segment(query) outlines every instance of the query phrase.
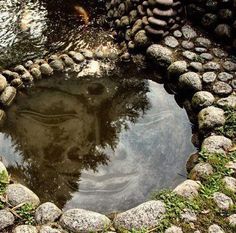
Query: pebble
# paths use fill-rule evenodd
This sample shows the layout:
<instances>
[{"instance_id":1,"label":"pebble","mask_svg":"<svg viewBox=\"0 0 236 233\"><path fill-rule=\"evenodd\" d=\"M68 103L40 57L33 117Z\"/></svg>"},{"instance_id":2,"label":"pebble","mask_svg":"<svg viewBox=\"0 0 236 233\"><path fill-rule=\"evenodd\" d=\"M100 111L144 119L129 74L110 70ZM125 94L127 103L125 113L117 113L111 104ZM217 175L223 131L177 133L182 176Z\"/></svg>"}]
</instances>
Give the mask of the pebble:
<instances>
[{"instance_id":1,"label":"pebble","mask_svg":"<svg viewBox=\"0 0 236 233\"><path fill-rule=\"evenodd\" d=\"M191 39L197 37L197 33L196 32L192 27L188 25L184 25L181 29L182 32L185 39Z\"/></svg>"},{"instance_id":2,"label":"pebble","mask_svg":"<svg viewBox=\"0 0 236 233\"><path fill-rule=\"evenodd\" d=\"M208 48L211 46L211 41L208 39L203 37L199 37L197 38L196 38L195 42L196 46Z\"/></svg>"},{"instance_id":3,"label":"pebble","mask_svg":"<svg viewBox=\"0 0 236 233\"><path fill-rule=\"evenodd\" d=\"M182 54L184 57L190 60L196 60L198 56L197 55L196 53L189 51L184 51Z\"/></svg>"},{"instance_id":4,"label":"pebble","mask_svg":"<svg viewBox=\"0 0 236 233\"><path fill-rule=\"evenodd\" d=\"M41 75L50 76L53 74L53 69L48 65L50 64L45 63L41 65L40 66L40 72L43 74Z\"/></svg>"},{"instance_id":5,"label":"pebble","mask_svg":"<svg viewBox=\"0 0 236 233\"><path fill-rule=\"evenodd\" d=\"M222 95L223 96L231 94L233 90L231 86L230 85L226 83L221 81L216 81L218 82L214 83L213 88L214 93L218 95Z\"/></svg>"},{"instance_id":6,"label":"pebble","mask_svg":"<svg viewBox=\"0 0 236 233\"><path fill-rule=\"evenodd\" d=\"M198 190L200 189L201 185L201 183L199 181L187 180L185 181L179 185L174 189L174 192L181 196L182 196L188 199L192 199L198 196Z\"/></svg>"},{"instance_id":7,"label":"pebble","mask_svg":"<svg viewBox=\"0 0 236 233\"><path fill-rule=\"evenodd\" d=\"M218 74L218 79L221 81L226 82L232 79L233 79L233 75L226 72L222 72Z\"/></svg>"},{"instance_id":8,"label":"pebble","mask_svg":"<svg viewBox=\"0 0 236 233\"><path fill-rule=\"evenodd\" d=\"M197 180L208 179L206 178L213 174L213 168L209 163L201 162L197 164L196 164L194 168L192 170L189 175L190 178L194 180Z\"/></svg>"},{"instance_id":9,"label":"pebble","mask_svg":"<svg viewBox=\"0 0 236 233\"><path fill-rule=\"evenodd\" d=\"M179 84L180 88L184 89L185 90L194 91L192 92L200 91L202 89L202 85L201 80L199 74L198 74L194 72L189 72L182 74L179 79Z\"/></svg>"},{"instance_id":10,"label":"pebble","mask_svg":"<svg viewBox=\"0 0 236 233\"><path fill-rule=\"evenodd\" d=\"M236 227L236 214L231 214L233 215L230 215L227 219L229 223L230 226L232 227Z\"/></svg>"},{"instance_id":11,"label":"pebble","mask_svg":"<svg viewBox=\"0 0 236 233\"><path fill-rule=\"evenodd\" d=\"M181 42L182 47L189 50L194 48L194 43L190 41L184 41L186 40L182 41L182 44Z\"/></svg>"},{"instance_id":12,"label":"pebble","mask_svg":"<svg viewBox=\"0 0 236 233\"><path fill-rule=\"evenodd\" d=\"M14 220L15 220L14 216L10 211L6 210L0 210L0 230L6 229L5 228L10 226L14 224Z\"/></svg>"},{"instance_id":13,"label":"pebble","mask_svg":"<svg viewBox=\"0 0 236 233\"><path fill-rule=\"evenodd\" d=\"M203 65L204 70L208 71L215 70L219 70L220 69L220 65L218 63L214 62L210 61L212 62L209 62Z\"/></svg>"},{"instance_id":14,"label":"pebble","mask_svg":"<svg viewBox=\"0 0 236 233\"><path fill-rule=\"evenodd\" d=\"M225 98L222 98L217 101L217 105L221 106L222 107L232 108L236 110L236 95L233 94Z\"/></svg>"},{"instance_id":15,"label":"pebble","mask_svg":"<svg viewBox=\"0 0 236 233\"><path fill-rule=\"evenodd\" d=\"M206 84L214 82L216 80L217 76L215 73L216 72L205 72L202 77L203 77L203 82L208 83Z\"/></svg>"},{"instance_id":16,"label":"pebble","mask_svg":"<svg viewBox=\"0 0 236 233\"><path fill-rule=\"evenodd\" d=\"M169 228L165 230L165 233L183 233L182 229L180 227L174 226L173 226L169 227Z\"/></svg>"},{"instance_id":17,"label":"pebble","mask_svg":"<svg viewBox=\"0 0 236 233\"><path fill-rule=\"evenodd\" d=\"M236 193L236 179L232 177L227 176L223 178L223 182L224 182L226 188L234 193Z\"/></svg>"},{"instance_id":18,"label":"pebble","mask_svg":"<svg viewBox=\"0 0 236 233\"><path fill-rule=\"evenodd\" d=\"M203 67L202 63L198 62L191 62L190 64L190 68L191 68L195 71L201 72L202 70L203 72Z\"/></svg>"},{"instance_id":19,"label":"pebble","mask_svg":"<svg viewBox=\"0 0 236 233\"><path fill-rule=\"evenodd\" d=\"M217 206L219 208L223 210L229 210L230 207L233 206L233 202L231 198L224 194L219 192L215 192L213 195L213 199Z\"/></svg>"},{"instance_id":20,"label":"pebble","mask_svg":"<svg viewBox=\"0 0 236 233\"><path fill-rule=\"evenodd\" d=\"M171 36L168 36L164 38L164 43L168 46L172 48L177 48L175 47L179 46L179 42L178 41L175 37Z\"/></svg>"},{"instance_id":21,"label":"pebble","mask_svg":"<svg viewBox=\"0 0 236 233\"><path fill-rule=\"evenodd\" d=\"M215 99L215 98L210 92L204 91L198 91L200 92L196 92L192 98L192 102L191 102L193 107L196 109L200 109L210 106L214 103Z\"/></svg>"},{"instance_id":22,"label":"pebble","mask_svg":"<svg viewBox=\"0 0 236 233\"><path fill-rule=\"evenodd\" d=\"M14 230L13 233L38 233L38 231L36 227L29 225L21 225L17 226Z\"/></svg>"}]
</instances>

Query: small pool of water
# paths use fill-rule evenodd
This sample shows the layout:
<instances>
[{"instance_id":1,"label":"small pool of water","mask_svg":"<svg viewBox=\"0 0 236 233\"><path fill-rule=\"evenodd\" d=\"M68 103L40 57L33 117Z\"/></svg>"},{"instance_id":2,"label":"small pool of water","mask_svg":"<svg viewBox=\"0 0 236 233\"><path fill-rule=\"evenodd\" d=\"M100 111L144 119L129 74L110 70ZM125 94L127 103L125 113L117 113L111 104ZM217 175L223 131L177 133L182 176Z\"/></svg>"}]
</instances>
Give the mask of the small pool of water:
<instances>
[{"instance_id":1,"label":"small pool of water","mask_svg":"<svg viewBox=\"0 0 236 233\"><path fill-rule=\"evenodd\" d=\"M186 112L177 105L173 95L168 94L162 85L148 79L148 75L135 70L129 71L124 68L122 72L115 72L111 75L105 75L99 78L87 77L76 78L71 74L69 79L63 76L41 81L27 90L19 92L16 101L7 111L7 122L0 135L0 153L11 174L12 178L26 185L39 195L42 201L52 201L65 209L78 207L105 213L127 210L149 199L152 192L164 188L171 188L178 184L185 179L186 172L184 168L188 157L195 149L191 142L192 130Z\"/></svg>"}]
</instances>

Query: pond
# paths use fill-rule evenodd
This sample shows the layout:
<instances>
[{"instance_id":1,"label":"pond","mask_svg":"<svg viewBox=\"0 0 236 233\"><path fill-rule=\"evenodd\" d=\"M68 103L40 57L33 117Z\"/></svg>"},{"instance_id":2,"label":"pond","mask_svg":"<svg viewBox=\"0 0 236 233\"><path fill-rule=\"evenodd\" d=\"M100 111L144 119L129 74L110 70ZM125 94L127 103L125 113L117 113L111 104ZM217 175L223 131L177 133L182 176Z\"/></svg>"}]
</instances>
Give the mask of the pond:
<instances>
[{"instance_id":1,"label":"pond","mask_svg":"<svg viewBox=\"0 0 236 233\"><path fill-rule=\"evenodd\" d=\"M150 80L148 75L137 70L123 67L119 71L115 70L110 74L103 75L99 77L84 76L79 78L73 73L66 75L57 75L53 78L39 81L35 86L19 92L16 101L7 111L7 121L0 135L1 144L0 153L14 180L21 182L38 194L42 201L52 201L65 209L79 207L104 213L108 213L126 210L139 204L149 199L152 192L165 188L172 188L186 178L185 166L188 156L196 150L191 142L192 130L186 112L177 105L173 95L168 94L162 85Z\"/></svg>"}]
</instances>

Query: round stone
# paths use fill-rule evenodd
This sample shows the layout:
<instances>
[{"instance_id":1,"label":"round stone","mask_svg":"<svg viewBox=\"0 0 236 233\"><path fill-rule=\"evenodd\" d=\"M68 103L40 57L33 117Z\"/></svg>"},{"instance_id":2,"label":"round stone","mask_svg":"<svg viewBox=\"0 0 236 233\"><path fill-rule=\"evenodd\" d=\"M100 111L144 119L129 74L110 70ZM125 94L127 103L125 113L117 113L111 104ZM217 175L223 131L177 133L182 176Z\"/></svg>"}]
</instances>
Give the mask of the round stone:
<instances>
[{"instance_id":1,"label":"round stone","mask_svg":"<svg viewBox=\"0 0 236 233\"><path fill-rule=\"evenodd\" d=\"M198 190L200 189L201 185L201 183L196 181L190 180L186 180L175 188L174 191L176 193L179 195L188 199L192 199L198 196Z\"/></svg>"},{"instance_id":2,"label":"round stone","mask_svg":"<svg viewBox=\"0 0 236 233\"><path fill-rule=\"evenodd\" d=\"M227 176L223 178L223 182L224 182L226 188L231 191L235 193L236 193L236 179L232 177Z\"/></svg>"},{"instance_id":3,"label":"round stone","mask_svg":"<svg viewBox=\"0 0 236 233\"><path fill-rule=\"evenodd\" d=\"M35 79L41 79L41 72L37 67L36 69L35 67L31 69L30 72Z\"/></svg>"},{"instance_id":4,"label":"round stone","mask_svg":"<svg viewBox=\"0 0 236 233\"><path fill-rule=\"evenodd\" d=\"M220 95L227 95L231 94L233 90L231 86L230 85L226 83L221 81L217 81L213 86L213 90L215 94Z\"/></svg>"},{"instance_id":5,"label":"round stone","mask_svg":"<svg viewBox=\"0 0 236 233\"><path fill-rule=\"evenodd\" d=\"M150 41L146 34L145 30L141 30L137 32L134 38L134 42L135 46L145 48L149 46L150 45Z\"/></svg>"},{"instance_id":6,"label":"round stone","mask_svg":"<svg viewBox=\"0 0 236 233\"><path fill-rule=\"evenodd\" d=\"M210 106L214 103L215 99L215 98L210 92L204 91L198 91L200 92L196 92L192 98L192 106L197 109L205 108L206 107Z\"/></svg>"},{"instance_id":7,"label":"round stone","mask_svg":"<svg viewBox=\"0 0 236 233\"><path fill-rule=\"evenodd\" d=\"M175 78L179 77L179 76L187 71L187 65L186 61L175 61L177 62L173 62L168 68L168 76L171 78Z\"/></svg>"},{"instance_id":8,"label":"round stone","mask_svg":"<svg viewBox=\"0 0 236 233\"><path fill-rule=\"evenodd\" d=\"M209 62L203 65L204 70L209 71L215 70L219 70L220 69L220 65L217 63L212 61L210 62Z\"/></svg>"},{"instance_id":9,"label":"round stone","mask_svg":"<svg viewBox=\"0 0 236 233\"><path fill-rule=\"evenodd\" d=\"M6 229L5 228L10 226L14 224L14 220L15 220L14 216L10 211L6 210L0 210L0 230Z\"/></svg>"},{"instance_id":10,"label":"round stone","mask_svg":"<svg viewBox=\"0 0 236 233\"><path fill-rule=\"evenodd\" d=\"M183 48L188 49L193 49L194 47L194 43L193 42L184 40L184 42L183 40L181 44Z\"/></svg>"},{"instance_id":11,"label":"round stone","mask_svg":"<svg viewBox=\"0 0 236 233\"><path fill-rule=\"evenodd\" d=\"M189 25L184 25L186 26L183 26L181 30L185 39L191 39L196 37L197 35L196 31Z\"/></svg>"},{"instance_id":12,"label":"round stone","mask_svg":"<svg viewBox=\"0 0 236 233\"><path fill-rule=\"evenodd\" d=\"M1 92L5 89L7 85L7 81L5 77L4 76L0 74L0 92Z\"/></svg>"},{"instance_id":13,"label":"round stone","mask_svg":"<svg viewBox=\"0 0 236 233\"><path fill-rule=\"evenodd\" d=\"M203 75L203 82L208 83L206 84L214 82L216 79L217 75L213 72L205 72Z\"/></svg>"},{"instance_id":14,"label":"round stone","mask_svg":"<svg viewBox=\"0 0 236 233\"><path fill-rule=\"evenodd\" d=\"M172 36L168 36L164 38L164 43L168 46L172 48L176 48L179 44L178 40L174 37Z\"/></svg>"},{"instance_id":15,"label":"round stone","mask_svg":"<svg viewBox=\"0 0 236 233\"><path fill-rule=\"evenodd\" d=\"M219 192L217 192L213 194L213 199L217 206L219 208L223 210L228 210L232 205L233 207L233 202L231 198L224 194Z\"/></svg>"},{"instance_id":16,"label":"round stone","mask_svg":"<svg viewBox=\"0 0 236 233\"><path fill-rule=\"evenodd\" d=\"M199 37L197 38L196 38L195 42L196 46L208 48L211 46L211 41L208 39L203 37Z\"/></svg>"},{"instance_id":17,"label":"round stone","mask_svg":"<svg viewBox=\"0 0 236 233\"><path fill-rule=\"evenodd\" d=\"M236 95L233 94L225 98L222 98L217 101L217 105L222 106L220 107L225 107L235 109L236 111Z\"/></svg>"},{"instance_id":18,"label":"round stone","mask_svg":"<svg viewBox=\"0 0 236 233\"><path fill-rule=\"evenodd\" d=\"M231 214L233 215L230 215L227 219L231 227L236 227L236 214Z\"/></svg>"},{"instance_id":19,"label":"round stone","mask_svg":"<svg viewBox=\"0 0 236 233\"><path fill-rule=\"evenodd\" d=\"M201 72L202 70L203 72L203 67L202 63L198 62L191 62L190 64L190 68L191 68L195 71Z\"/></svg>"},{"instance_id":20,"label":"round stone","mask_svg":"<svg viewBox=\"0 0 236 233\"><path fill-rule=\"evenodd\" d=\"M50 64L45 63L41 65L40 68L41 73L46 76L51 76L53 73L53 69L48 65Z\"/></svg>"},{"instance_id":21,"label":"round stone","mask_svg":"<svg viewBox=\"0 0 236 233\"><path fill-rule=\"evenodd\" d=\"M11 86L7 86L0 96L0 101L4 106L8 106L7 107L11 105L14 100L16 96L16 90L15 88Z\"/></svg>"},{"instance_id":22,"label":"round stone","mask_svg":"<svg viewBox=\"0 0 236 233\"><path fill-rule=\"evenodd\" d=\"M56 60L51 61L49 64L52 69L58 71L62 71L64 69L64 65L62 61L60 59L56 59Z\"/></svg>"},{"instance_id":23,"label":"round stone","mask_svg":"<svg viewBox=\"0 0 236 233\"><path fill-rule=\"evenodd\" d=\"M189 51L184 51L182 54L184 57L190 60L196 60L198 56L197 55L196 53Z\"/></svg>"},{"instance_id":24,"label":"round stone","mask_svg":"<svg viewBox=\"0 0 236 233\"><path fill-rule=\"evenodd\" d=\"M165 230L165 233L183 233L182 229L180 227L174 226L173 226L169 227L169 228Z\"/></svg>"},{"instance_id":25,"label":"round stone","mask_svg":"<svg viewBox=\"0 0 236 233\"><path fill-rule=\"evenodd\" d=\"M226 72L221 72L220 74L219 72L218 78L221 82L222 81L226 82L232 79L233 79L233 75Z\"/></svg>"},{"instance_id":26,"label":"round stone","mask_svg":"<svg viewBox=\"0 0 236 233\"><path fill-rule=\"evenodd\" d=\"M193 72L188 72L183 74L182 74L179 79L179 85L181 89L192 91L194 92L199 91L202 89L202 85L200 77L197 73Z\"/></svg>"},{"instance_id":27,"label":"round stone","mask_svg":"<svg viewBox=\"0 0 236 233\"><path fill-rule=\"evenodd\" d=\"M200 56L202 59L207 60L212 60L213 58L213 56L209 53L201 53Z\"/></svg>"},{"instance_id":28,"label":"round stone","mask_svg":"<svg viewBox=\"0 0 236 233\"><path fill-rule=\"evenodd\" d=\"M209 176L213 174L213 167L208 163L201 162L196 165L195 166L190 173L190 178L194 180L200 180L205 179Z\"/></svg>"},{"instance_id":29,"label":"round stone","mask_svg":"<svg viewBox=\"0 0 236 233\"><path fill-rule=\"evenodd\" d=\"M236 63L235 63L231 61L227 61L223 63L223 68L227 71L236 71Z\"/></svg>"},{"instance_id":30,"label":"round stone","mask_svg":"<svg viewBox=\"0 0 236 233\"><path fill-rule=\"evenodd\" d=\"M181 38L182 36L182 32L178 30L175 30L173 33L173 35L177 38Z\"/></svg>"}]
</instances>

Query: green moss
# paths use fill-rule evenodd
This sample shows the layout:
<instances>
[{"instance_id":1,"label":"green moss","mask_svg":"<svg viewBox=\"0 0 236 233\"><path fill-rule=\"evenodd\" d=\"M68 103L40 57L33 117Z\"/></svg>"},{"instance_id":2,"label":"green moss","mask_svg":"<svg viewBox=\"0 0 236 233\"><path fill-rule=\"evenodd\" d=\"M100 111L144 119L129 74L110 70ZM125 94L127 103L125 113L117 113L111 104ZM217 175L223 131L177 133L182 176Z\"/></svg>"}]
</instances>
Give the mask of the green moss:
<instances>
[{"instance_id":1,"label":"green moss","mask_svg":"<svg viewBox=\"0 0 236 233\"><path fill-rule=\"evenodd\" d=\"M16 213L20 216L21 220L24 224L30 225L34 225L35 223L34 217L35 209L31 204L26 204L22 206L16 210Z\"/></svg>"}]
</instances>

